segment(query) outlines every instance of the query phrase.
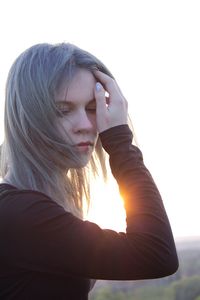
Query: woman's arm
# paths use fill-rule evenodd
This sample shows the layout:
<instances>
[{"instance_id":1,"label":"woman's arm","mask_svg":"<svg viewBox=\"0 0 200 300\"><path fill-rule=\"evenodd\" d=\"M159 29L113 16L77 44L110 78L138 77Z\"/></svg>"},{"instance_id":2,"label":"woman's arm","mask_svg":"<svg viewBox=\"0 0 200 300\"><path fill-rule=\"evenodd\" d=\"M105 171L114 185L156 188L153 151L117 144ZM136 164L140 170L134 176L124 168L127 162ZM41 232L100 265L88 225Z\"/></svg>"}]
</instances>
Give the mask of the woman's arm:
<instances>
[{"instance_id":1,"label":"woman's arm","mask_svg":"<svg viewBox=\"0 0 200 300\"><path fill-rule=\"evenodd\" d=\"M1 218L7 233L2 254L10 257L14 264L18 262L23 262L23 269L35 272L42 272L97 279L126 280L157 278L170 275L177 270L178 262L173 238L169 222L158 190L149 172L144 165L141 152L137 147L131 145L132 134L127 125L120 125L101 133L101 140L106 150L110 155L110 160L112 171L118 183L123 196L127 215L127 233L118 233L112 230L103 230L94 223L80 220L69 213L44 194L38 192L11 190L6 201L2 201Z\"/></svg>"},{"instance_id":2,"label":"woman's arm","mask_svg":"<svg viewBox=\"0 0 200 300\"><path fill-rule=\"evenodd\" d=\"M31 191L20 191L16 189L9 194L9 201L1 201L1 219L3 223L3 228L6 228L7 235L4 243L5 247L1 249L1 257L9 256L16 268L18 262L22 262L23 270L80 277L99 279L126 280L155 278L170 275L176 271L178 266L178 261L172 233L168 219L158 190L149 172L143 162L141 151L136 147L132 145L132 134L127 125L127 103L115 81L98 71L94 74L101 82L100 89L96 89L95 94L97 105L97 124L103 147L109 154L112 173L117 181L124 200L127 217L127 233L118 233L112 230L103 230L94 223L80 220L67 212L55 202L44 194ZM109 92L109 99L105 99L105 91L103 87Z\"/></svg>"}]
</instances>

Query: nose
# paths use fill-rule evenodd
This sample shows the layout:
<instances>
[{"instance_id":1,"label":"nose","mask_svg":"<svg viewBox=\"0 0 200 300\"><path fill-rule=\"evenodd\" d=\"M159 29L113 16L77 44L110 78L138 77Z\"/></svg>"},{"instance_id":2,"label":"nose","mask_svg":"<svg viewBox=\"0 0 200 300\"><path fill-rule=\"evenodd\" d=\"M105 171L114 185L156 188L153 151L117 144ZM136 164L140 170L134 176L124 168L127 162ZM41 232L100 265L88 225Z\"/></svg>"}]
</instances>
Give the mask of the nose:
<instances>
[{"instance_id":1,"label":"nose","mask_svg":"<svg viewBox=\"0 0 200 300\"><path fill-rule=\"evenodd\" d=\"M77 132L90 132L93 128L93 123L90 116L89 116L85 110L83 111L81 111L78 115L75 122L74 127L74 131Z\"/></svg>"}]
</instances>

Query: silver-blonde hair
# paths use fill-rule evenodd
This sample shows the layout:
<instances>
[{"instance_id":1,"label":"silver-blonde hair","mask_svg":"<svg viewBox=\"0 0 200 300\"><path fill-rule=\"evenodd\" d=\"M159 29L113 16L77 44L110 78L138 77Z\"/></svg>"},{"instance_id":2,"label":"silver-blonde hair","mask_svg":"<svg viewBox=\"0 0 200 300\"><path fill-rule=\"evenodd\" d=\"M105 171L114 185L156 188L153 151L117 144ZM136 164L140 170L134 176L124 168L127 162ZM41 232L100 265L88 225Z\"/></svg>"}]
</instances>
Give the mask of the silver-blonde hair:
<instances>
[{"instance_id":1,"label":"silver-blonde hair","mask_svg":"<svg viewBox=\"0 0 200 300\"><path fill-rule=\"evenodd\" d=\"M60 114L55 103L55 94L58 90L64 78L70 81L78 69L83 68L91 71L98 69L112 77L112 75L102 62L89 53L71 44L62 43L54 45L48 44L37 44L28 49L19 56L11 67L8 77L6 87L5 113L4 118L5 138L2 146L1 161L1 172L3 178L10 171L10 183L20 189L29 189L39 191L47 194L55 201L61 205L68 211L81 218L83 217L83 198L89 206L89 176L97 174L97 170L100 168L104 176L106 172L104 152L100 140L98 139L94 153L90 162L86 167L77 169L68 169L69 162L78 160L71 147L64 142L58 132L53 121Z\"/></svg>"}]
</instances>

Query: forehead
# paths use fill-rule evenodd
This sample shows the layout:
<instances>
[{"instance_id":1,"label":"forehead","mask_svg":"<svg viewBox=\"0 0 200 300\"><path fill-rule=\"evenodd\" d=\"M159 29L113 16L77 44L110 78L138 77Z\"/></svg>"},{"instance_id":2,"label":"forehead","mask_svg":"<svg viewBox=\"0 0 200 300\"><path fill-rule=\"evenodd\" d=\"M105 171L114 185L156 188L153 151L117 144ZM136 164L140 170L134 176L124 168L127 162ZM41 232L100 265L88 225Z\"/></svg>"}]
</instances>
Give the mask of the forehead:
<instances>
[{"instance_id":1,"label":"forehead","mask_svg":"<svg viewBox=\"0 0 200 300\"><path fill-rule=\"evenodd\" d=\"M64 80L63 83L60 88L56 95L56 102L68 101L71 102L87 101L93 99L94 99L94 89L96 80L95 79L93 75L90 71L82 69L79 69L75 74L70 82L70 83Z\"/></svg>"}]
</instances>

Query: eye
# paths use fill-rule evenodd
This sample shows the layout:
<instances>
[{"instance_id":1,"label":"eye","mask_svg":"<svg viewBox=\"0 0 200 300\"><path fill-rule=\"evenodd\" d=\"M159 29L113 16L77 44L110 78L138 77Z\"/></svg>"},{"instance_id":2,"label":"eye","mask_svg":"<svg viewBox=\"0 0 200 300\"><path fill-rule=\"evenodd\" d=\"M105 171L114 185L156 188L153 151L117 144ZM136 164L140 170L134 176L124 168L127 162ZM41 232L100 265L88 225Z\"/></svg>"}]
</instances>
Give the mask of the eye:
<instances>
[{"instance_id":1,"label":"eye","mask_svg":"<svg viewBox=\"0 0 200 300\"><path fill-rule=\"evenodd\" d=\"M96 113L96 103L94 102L92 103L87 106L86 107L86 111L90 113Z\"/></svg>"},{"instance_id":2,"label":"eye","mask_svg":"<svg viewBox=\"0 0 200 300\"><path fill-rule=\"evenodd\" d=\"M71 110L68 106L62 104L58 104L57 107L57 108L61 114L61 117L63 114L63 116L68 114L72 111Z\"/></svg>"},{"instance_id":3,"label":"eye","mask_svg":"<svg viewBox=\"0 0 200 300\"><path fill-rule=\"evenodd\" d=\"M92 113L96 113L96 107L91 108L93 107L88 107L90 108L86 108L87 112Z\"/></svg>"},{"instance_id":4,"label":"eye","mask_svg":"<svg viewBox=\"0 0 200 300\"><path fill-rule=\"evenodd\" d=\"M70 110L68 109L64 109L60 110L60 111L62 115L66 115L70 113Z\"/></svg>"}]
</instances>

